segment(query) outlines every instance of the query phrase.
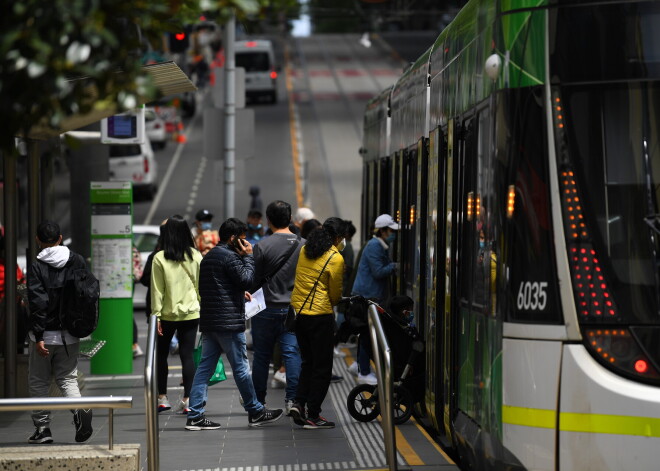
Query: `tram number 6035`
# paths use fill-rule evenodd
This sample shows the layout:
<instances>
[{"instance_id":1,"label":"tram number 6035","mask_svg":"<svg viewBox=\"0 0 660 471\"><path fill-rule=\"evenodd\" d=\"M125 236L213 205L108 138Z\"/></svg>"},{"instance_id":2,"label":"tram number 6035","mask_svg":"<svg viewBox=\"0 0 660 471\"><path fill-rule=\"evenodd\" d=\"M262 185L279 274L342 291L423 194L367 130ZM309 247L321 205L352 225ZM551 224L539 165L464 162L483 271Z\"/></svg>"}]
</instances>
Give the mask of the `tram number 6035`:
<instances>
[{"instance_id":1,"label":"tram number 6035","mask_svg":"<svg viewBox=\"0 0 660 471\"><path fill-rule=\"evenodd\" d=\"M522 282L521 281L517 298L517 306L518 310L537 310L541 311L545 309L547 298L546 287L547 289L548 283L546 282Z\"/></svg>"}]
</instances>

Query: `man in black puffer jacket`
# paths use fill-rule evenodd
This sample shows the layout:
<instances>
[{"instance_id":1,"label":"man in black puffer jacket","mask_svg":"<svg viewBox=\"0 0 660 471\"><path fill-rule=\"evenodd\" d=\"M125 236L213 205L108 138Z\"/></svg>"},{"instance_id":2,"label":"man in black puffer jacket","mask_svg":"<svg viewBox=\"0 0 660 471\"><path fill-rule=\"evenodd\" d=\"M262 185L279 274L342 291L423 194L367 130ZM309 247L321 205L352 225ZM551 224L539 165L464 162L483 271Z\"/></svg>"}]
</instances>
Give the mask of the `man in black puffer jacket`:
<instances>
[{"instance_id":1,"label":"man in black puffer jacket","mask_svg":"<svg viewBox=\"0 0 660 471\"><path fill-rule=\"evenodd\" d=\"M247 225L236 218L230 218L222 224L219 231L220 243L207 254L201 262L199 287L200 297L200 330L202 334L203 348L202 358L196 371L189 400L189 411L186 426L186 430L211 430L220 428L220 424L211 421L204 416L208 382L214 371L221 352L225 352L232 369L234 378L243 400L243 405L249 416L249 426L256 427L278 420L282 415L282 409L269 410L257 400L249 369L245 335L245 299L251 299L248 290L254 282L254 263L251 244L245 240Z\"/></svg>"}]
</instances>

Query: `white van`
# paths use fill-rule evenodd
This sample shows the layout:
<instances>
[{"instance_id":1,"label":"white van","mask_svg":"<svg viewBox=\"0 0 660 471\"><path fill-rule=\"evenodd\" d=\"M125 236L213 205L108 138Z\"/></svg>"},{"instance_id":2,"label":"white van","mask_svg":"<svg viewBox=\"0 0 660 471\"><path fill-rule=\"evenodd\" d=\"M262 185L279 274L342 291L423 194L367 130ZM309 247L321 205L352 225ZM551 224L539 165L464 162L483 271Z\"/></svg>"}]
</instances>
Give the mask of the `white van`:
<instances>
[{"instance_id":1,"label":"white van","mask_svg":"<svg viewBox=\"0 0 660 471\"><path fill-rule=\"evenodd\" d=\"M275 64L275 57L272 42L268 40L245 40L241 41L237 41L235 47L235 57L236 67L240 67L245 69L245 86L246 96L253 97L263 95L267 96L272 103L277 103L277 83L278 69Z\"/></svg>"}]
</instances>

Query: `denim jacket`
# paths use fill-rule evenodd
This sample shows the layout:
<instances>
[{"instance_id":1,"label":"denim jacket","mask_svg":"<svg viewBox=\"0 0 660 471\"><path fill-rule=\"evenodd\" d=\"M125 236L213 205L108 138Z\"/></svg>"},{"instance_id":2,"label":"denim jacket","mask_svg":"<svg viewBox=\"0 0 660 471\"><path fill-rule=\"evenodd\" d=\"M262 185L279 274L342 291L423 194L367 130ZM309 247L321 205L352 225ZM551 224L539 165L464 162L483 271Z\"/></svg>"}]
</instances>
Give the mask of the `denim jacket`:
<instances>
[{"instance_id":1,"label":"denim jacket","mask_svg":"<svg viewBox=\"0 0 660 471\"><path fill-rule=\"evenodd\" d=\"M396 264L390 260L385 244L378 237L374 236L366 245L362 253L357 270L357 274L352 289L352 294L375 299L379 302L383 301L386 295L387 290L388 276L394 272Z\"/></svg>"}]
</instances>

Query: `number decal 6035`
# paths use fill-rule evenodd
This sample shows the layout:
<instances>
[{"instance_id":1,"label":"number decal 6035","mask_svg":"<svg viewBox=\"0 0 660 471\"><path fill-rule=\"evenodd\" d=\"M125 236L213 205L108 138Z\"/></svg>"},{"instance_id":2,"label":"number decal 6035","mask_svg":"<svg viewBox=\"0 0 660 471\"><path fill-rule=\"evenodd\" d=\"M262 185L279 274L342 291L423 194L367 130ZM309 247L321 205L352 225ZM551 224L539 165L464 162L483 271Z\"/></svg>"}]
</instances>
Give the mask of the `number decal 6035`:
<instances>
[{"instance_id":1,"label":"number decal 6035","mask_svg":"<svg viewBox=\"0 0 660 471\"><path fill-rule=\"evenodd\" d=\"M517 310L533 311L536 310L541 311L545 309L547 300L547 295L546 291L548 284L547 282L521 282L519 288L517 299Z\"/></svg>"}]
</instances>

